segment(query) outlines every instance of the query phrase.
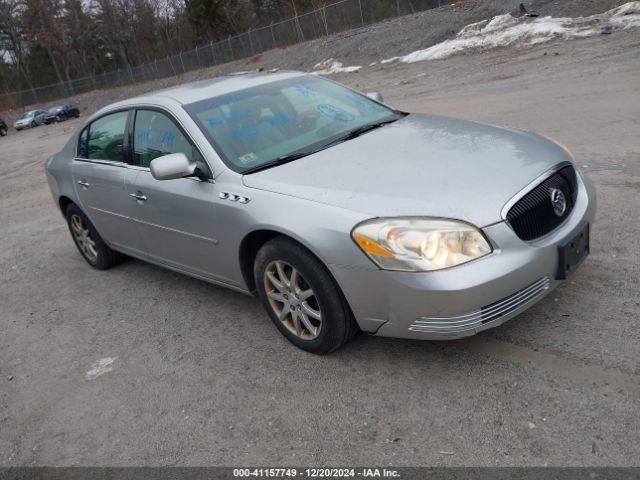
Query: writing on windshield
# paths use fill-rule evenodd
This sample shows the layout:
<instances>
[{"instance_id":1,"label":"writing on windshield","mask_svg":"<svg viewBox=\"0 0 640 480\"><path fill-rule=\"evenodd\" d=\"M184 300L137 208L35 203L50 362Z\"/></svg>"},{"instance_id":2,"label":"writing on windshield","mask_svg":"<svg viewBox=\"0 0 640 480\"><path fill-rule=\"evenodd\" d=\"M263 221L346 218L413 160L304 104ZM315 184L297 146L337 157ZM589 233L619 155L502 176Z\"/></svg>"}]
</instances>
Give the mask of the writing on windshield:
<instances>
[{"instance_id":1,"label":"writing on windshield","mask_svg":"<svg viewBox=\"0 0 640 480\"><path fill-rule=\"evenodd\" d=\"M312 149L360 126L378 122L395 114L393 110L347 88L316 76L308 75L278 81L201 101L185 107L212 144L229 166L236 171L248 170L298 151Z\"/></svg>"}]
</instances>

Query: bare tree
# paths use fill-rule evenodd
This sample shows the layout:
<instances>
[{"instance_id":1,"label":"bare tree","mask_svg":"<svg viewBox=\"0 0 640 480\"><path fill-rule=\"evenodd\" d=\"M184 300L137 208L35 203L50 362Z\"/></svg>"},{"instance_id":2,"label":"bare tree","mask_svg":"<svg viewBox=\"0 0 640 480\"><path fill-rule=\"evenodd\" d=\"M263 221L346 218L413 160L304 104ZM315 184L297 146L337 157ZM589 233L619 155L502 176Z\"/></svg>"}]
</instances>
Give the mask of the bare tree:
<instances>
[{"instance_id":1,"label":"bare tree","mask_svg":"<svg viewBox=\"0 0 640 480\"><path fill-rule=\"evenodd\" d=\"M24 79L29 89L33 89L29 67L25 60L28 52L24 39L21 18L24 7L19 0L0 0L0 33L3 37L2 48L2 59L8 58L9 62L15 66L17 84L17 88L21 88L21 79Z\"/></svg>"}]
</instances>

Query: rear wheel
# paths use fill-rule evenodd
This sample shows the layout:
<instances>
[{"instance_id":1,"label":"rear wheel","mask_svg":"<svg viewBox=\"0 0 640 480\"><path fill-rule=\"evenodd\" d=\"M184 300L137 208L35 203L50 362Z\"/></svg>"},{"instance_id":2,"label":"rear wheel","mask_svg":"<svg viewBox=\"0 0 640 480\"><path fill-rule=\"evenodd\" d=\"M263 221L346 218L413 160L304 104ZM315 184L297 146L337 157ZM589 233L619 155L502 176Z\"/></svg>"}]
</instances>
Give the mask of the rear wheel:
<instances>
[{"instance_id":1,"label":"rear wheel","mask_svg":"<svg viewBox=\"0 0 640 480\"><path fill-rule=\"evenodd\" d=\"M359 330L345 299L324 265L306 249L299 244L284 237L278 237L266 243L257 254L254 269L254 278L259 297L274 324L289 341L301 349L318 354L328 353L337 349L352 337Z\"/></svg>"},{"instance_id":2,"label":"rear wheel","mask_svg":"<svg viewBox=\"0 0 640 480\"><path fill-rule=\"evenodd\" d=\"M70 204L66 210L66 217L71 235L78 249L86 261L93 267L97 269L102 270L110 268L123 260L124 256L108 247L88 218L76 205Z\"/></svg>"},{"instance_id":3,"label":"rear wheel","mask_svg":"<svg viewBox=\"0 0 640 480\"><path fill-rule=\"evenodd\" d=\"M6 136L7 134L7 129L4 127L0 127L0 136Z\"/></svg>"}]
</instances>

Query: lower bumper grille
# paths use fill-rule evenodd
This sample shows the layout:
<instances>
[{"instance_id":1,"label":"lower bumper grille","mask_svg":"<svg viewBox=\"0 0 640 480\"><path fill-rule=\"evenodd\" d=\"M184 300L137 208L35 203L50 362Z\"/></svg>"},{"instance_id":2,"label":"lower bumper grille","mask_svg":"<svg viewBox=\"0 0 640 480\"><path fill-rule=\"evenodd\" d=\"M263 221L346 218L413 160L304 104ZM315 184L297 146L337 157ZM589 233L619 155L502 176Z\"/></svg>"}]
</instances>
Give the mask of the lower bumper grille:
<instances>
[{"instance_id":1,"label":"lower bumper grille","mask_svg":"<svg viewBox=\"0 0 640 480\"><path fill-rule=\"evenodd\" d=\"M544 294L549 287L551 282L549 277L544 277L525 288L497 302L487 305L476 311L461 315L446 317L422 317L409 326L409 330L417 332L442 333L442 334L451 333L478 328L487 323L507 315L528 304L533 303Z\"/></svg>"}]
</instances>

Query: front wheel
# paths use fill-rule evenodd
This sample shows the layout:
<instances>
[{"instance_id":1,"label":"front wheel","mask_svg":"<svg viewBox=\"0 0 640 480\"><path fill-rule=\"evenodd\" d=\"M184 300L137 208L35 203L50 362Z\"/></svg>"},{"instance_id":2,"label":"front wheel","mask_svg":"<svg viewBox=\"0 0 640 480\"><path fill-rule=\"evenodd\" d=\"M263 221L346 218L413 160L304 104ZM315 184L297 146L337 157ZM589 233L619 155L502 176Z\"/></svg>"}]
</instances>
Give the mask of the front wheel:
<instances>
[{"instance_id":1,"label":"front wheel","mask_svg":"<svg viewBox=\"0 0 640 480\"><path fill-rule=\"evenodd\" d=\"M123 260L124 256L118 252L111 249L104 241L86 215L74 204L70 204L66 210L66 217L71 235L79 251L85 260L93 267L100 270L105 270L119 263Z\"/></svg>"},{"instance_id":2,"label":"front wheel","mask_svg":"<svg viewBox=\"0 0 640 480\"><path fill-rule=\"evenodd\" d=\"M323 264L301 245L284 237L278 237L266 243L257 254L254 266L254 278L259 298L276 326L289 341L301 349L314 353L323 354L336 350L350 339L359 330L347 303L335 282Z\"/></svg>"},{"instance_id":3,"label":"front wheel","mask_svg":"<svg viewBox=\"0 0 640 480\"><path fill-rule=\"evenodd\" d=\"M7 134L7 129L4 127L0 127L0 136L6 136Z\"/></svg>"}]
</instances>

